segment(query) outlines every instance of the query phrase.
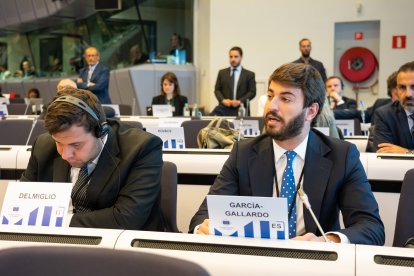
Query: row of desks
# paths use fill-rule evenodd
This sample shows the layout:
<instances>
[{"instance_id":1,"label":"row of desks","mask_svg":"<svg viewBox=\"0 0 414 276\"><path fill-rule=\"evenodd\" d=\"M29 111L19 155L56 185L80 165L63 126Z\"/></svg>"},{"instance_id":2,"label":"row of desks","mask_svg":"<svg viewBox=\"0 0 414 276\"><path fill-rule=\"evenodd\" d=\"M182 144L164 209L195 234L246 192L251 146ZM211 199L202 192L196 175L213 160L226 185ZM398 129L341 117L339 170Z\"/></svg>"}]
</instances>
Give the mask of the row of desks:
<instances>
[{"instance_id":1,"label":"row of desks","mask_svg":"<svg viewBox=\"0 0 414 276\"><path fill-rule=\"evenodd\" d=\"M262 239L207 236L176 233L167 233L117 230L75 228L49 229L31 228L0 227L0 250L13 247L32 246L80 246L118 250L140 251L182 259L197 263L203 267L212 275L345 275L414 275L414 250L405 248L399 248L344 244L292 241L282 241ZM77 240L82 239L82 245L77 244ZM89 239L94 242L89 244L84 242Z\"/></svg>"}]
</instances>

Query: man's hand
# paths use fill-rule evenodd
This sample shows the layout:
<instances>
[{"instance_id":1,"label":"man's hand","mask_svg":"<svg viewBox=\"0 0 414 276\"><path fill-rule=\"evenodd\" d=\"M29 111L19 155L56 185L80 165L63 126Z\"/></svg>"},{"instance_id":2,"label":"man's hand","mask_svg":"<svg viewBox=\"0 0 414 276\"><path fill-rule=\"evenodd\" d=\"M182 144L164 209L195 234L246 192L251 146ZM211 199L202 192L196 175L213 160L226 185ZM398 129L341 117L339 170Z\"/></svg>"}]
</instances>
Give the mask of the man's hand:
<instances>
[{"instance_id":1,"label":"man's hand","mask_svg":"<svg viewBox=\"0 0 414 276\"><path fill-rule=\"evenodd\" d=\"M83 82L82 78L77 78L76 82L78 83L82 83Z\"/></svg>"},{"instance_id":2,"label":"man's hand","mask_svg":"<svg viewBox=\"0 0 414 276\"><path fill-rule=\"evenodd\" d=\"M209 229L209 219L205 219L202 224L201 223L199 228L195 233L195 234L199 234L208 235L210 234Z\"/></svg>"},{"instance_id":3,"label":"man's hand","mask_svg":"<svg viewBox=\"0 0 414 276\"><path fill-rule=\"evenodd\" d=\"M306 233L305 235L301 236L297 236L294 238L291 239L293 240L306 241L325 242L325 240L322 236L320 237L319 237L312 233ZM334 234L326 234L327 238L333 242L338 243L340 243L340 240L338 236Z\"/></svg>"},{"instance_id":4,"label":"man's hand","mask_svg":"<svg viewBox=\"0 0 414 276\"><path fill-rule=\"evenodd\" d=\"M222 102L223 105L227 107L230 107L232 104L232 100L228 99L224 99Z\"/></svg>"},{"instance_id":5,"label":"man's hand","mask_svg":"<svg viewBox=\"0 0 414 276\"><path fill-rule=\"evenodd\" d=\"M398 153L403 154L407 153L408 149L402 147L389 143L380 143L382 144L378 144L378 149L376 153Z\"/></svg>"},{"instance_id":6,"label":"man's hand","mask_svg":"<svg viewBox=\"0 0 414 276\"><path fill-rule=\"evenodd\" d=\"M95 83L91 82L89 82L88 86L90 87L95 86Z\"/></svg>"},{"instance_id":7,"label":"man's hand","mask_svg":"<svg viewBox=\"0 0 414 276\"><path fill-rule=\"evenodd\" d=\"M331 91L330 93L329 91L329 97L330 97L337 103L341 101L342 100L340 95L336 92L335 91Z\"/></svg>"},{"instance_id":8,"label":"man's hand","mask_svg":"<svg viewBox=\"0 0 414 276\"><path fill-rule=\"evenodd\" d=\"M231 100L231 103L232 107L236 107L240 106L240 103L242 103L238 100Z\"/></svg>"}]
</instances>

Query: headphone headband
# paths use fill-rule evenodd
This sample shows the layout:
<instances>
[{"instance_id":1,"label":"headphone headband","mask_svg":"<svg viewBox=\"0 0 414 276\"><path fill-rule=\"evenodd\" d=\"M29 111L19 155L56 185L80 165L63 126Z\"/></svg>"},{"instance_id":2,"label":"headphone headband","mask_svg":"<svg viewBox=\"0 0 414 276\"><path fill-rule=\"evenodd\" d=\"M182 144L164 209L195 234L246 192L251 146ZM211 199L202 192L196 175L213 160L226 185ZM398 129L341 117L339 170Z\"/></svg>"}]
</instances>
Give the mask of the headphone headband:
<instances>
[{"instance_id":1,"label":"headphone headband","mask_svg":"<svg viewBox=\"0 0 414 276\"><path fill-rule=\"evenodd\" d=\"M100 121L98 117L94 111L83 101L80 99L73 96L67 95L64 96L61 96L53 101L56 102L65 102L70 103L80 108L86 112L94 118L100 126Z\"/></svg>"},{"instance_id":2,"label":"headphone headband","mask_svg":"<svg viewBox=\"0 0 414 276\"><path fill-rule=\"evenodd\" d=\"M61 96L54 100L53 102L64 102L72 104L80 108L89 114L97 123L97 127L95 130L95 136L99 138L103 136L109 132L109 127L107 123L103 122L101 123L99 118L97 114L87 103L80 99L76 97L68 95L64 95L66 96Z\"/></svg>"}]
</instances>

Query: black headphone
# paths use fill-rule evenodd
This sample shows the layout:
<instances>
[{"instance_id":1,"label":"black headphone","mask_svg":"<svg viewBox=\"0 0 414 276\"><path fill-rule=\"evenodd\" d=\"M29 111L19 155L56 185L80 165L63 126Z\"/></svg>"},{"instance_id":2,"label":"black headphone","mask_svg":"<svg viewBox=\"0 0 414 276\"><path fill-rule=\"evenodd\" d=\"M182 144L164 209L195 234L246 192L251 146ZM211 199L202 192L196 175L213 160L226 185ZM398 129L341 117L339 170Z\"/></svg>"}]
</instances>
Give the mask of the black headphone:
<instances>
[{"instance_id":1,"label":"black headphone","mask_svg":"<svg viewBox=\"0 0 414 276\"><path fill-rule=\"evenodd\" d=\"M53 102L64 102L72 104L80 108L86 112L97 122L97 126L94 131L95 137L99 138L105 135L109 132L109 125L105 122L100 122L99 116L98 116L96 112L94 112L92 108L88 106L85 102L80 99L73 96L65 95L66 96L61 96L54 100Z\"/></svg>"}]
</instances>

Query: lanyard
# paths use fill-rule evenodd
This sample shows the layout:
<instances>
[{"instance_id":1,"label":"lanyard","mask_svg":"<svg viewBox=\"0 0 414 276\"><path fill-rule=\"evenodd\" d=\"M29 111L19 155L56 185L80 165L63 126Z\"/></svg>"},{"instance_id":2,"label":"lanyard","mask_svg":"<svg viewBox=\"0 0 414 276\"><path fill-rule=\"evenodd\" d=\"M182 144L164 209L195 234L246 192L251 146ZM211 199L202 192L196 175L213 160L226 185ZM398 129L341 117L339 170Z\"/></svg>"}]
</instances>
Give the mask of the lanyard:
<instances>
[{"instance_id":1,"label":"lanyard","mask_svg":"<svg viewBox=\"0 0 414 276\"><path fill-rule=\"evenodd\" d=\"M300 176L299 181L295 190L294 198L293 202L290 207L288 214L288 218L290 218L291 215L294 207L296 203L297 193L301 186L302 180L304 173L304 165L303 167ZM279 190L277 177L276 166L275 156L273 153L274 165L274 179L276 187L276 194L278 198L279 196Z\"/></svg>"}]
</instances>

